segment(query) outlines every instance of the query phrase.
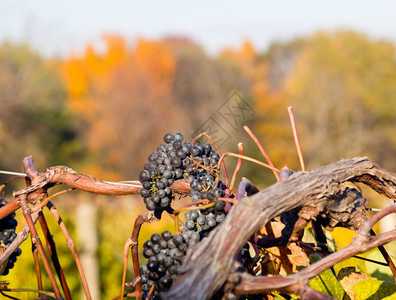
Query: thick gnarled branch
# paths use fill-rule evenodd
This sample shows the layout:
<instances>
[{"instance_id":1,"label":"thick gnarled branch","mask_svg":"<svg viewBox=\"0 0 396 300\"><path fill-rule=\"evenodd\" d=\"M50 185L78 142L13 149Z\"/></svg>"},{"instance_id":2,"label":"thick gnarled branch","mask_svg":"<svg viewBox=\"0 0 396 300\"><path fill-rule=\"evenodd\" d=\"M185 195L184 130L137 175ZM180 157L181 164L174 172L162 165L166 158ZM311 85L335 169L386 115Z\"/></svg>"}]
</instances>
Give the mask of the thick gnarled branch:
<instances>
[{"instance_id":1,"label":"thick gnarled branch","mask_svg":"<svg viewBox=\"0 0 396 300\"><path fill-rule=\"evenodd\" d=\"M328 200L333 196L342 192L342 183L347 181L364 183L379 193L383 194L392 199L396 199L396 175L383 169L366 157L357 157L357 158L341 160L335 163L307 172L299 172L295 173L285 180L281 181L254 195L243 199L231 209L225 221L217 228L192 251L188 253L180 275L173 284L170 291L164 295L166 299L209 299L227 282L235 267L235 257L246 241L265 224L270 220L285 212L302 207L315 207L320 212L325 210Z\"/></svg>"},{"instance_id":2,"label":"thick gnarled branch","mask_svg":"<svg viewBox=\"0 0 396 300\"><path fill-rule=\"evenodd\" d=\"M14 193L14 200L9 202L8 204L0 208L0 220L21 207L18 198L27 196L28 203L39 203L47 197L47 190L54 185L67 185L79 190L97 194L108 195L128 195L140 193L141 185L139 181L132 181L115 183L113 182L102 181L92 176L76 172L72 169L66 166L54 166L47 169L46 172L40 173L34 168L33 162L31 157L24 158L25 172L30 183L29 187ZM190 190L190 186L188 180L177 180L171 185L171 189L176 192L182 194L188 194Z\"/></svg>"}]
</instances>

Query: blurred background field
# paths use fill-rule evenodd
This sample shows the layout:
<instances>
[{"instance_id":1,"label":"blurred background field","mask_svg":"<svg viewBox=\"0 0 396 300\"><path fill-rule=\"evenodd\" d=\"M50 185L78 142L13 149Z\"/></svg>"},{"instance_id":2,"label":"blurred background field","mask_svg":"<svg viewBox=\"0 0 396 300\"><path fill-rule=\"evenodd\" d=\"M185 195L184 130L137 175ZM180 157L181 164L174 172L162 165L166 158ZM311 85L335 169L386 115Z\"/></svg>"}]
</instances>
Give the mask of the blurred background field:
<instances>
[{"instance_id":1,"label":"blurred background field","mask_svg":"<svg viewBox=\"0 0 396 300\"><path fill-rule=\"evenodd\" d=\"M224 41L213 43L220 32L202 29L212 14L228 11L216 5L202 19L201 31L208 35L195 35L190 23L184 30L167 29L180 24L153 13L145 23L138 16L139 8L118 3L114 4L114 15L109 9L105 25L116 19L124 5L143 25L139 35L128 31L127 25L118 30L96 28L95 18L101 18L93 6L81 5L76 22L96 34L95 39L85 39L75 29L76 43L70 35L65 46L56 32L75 20L66 8L62 15L62 6L56 7L44 1L38 1L39 10L24 1L17 1L21 6L6 0L0 12L0 170L23 172L22 161L25 156L33 155L35 165L41 172L50 166L64 164L78 171L112 181L136 179L148 156L162 141L165 132L182 132L189 141L198 130L211 128L222 141L221 151L237 152L237 142L244 142L245 154L261 160L261 155L242 127L247 124L258 137L276 166L280 168L286 165L297 171L299 167L286 107L293 106L306 166L310 169L344 158L366 155L385 168L396 172L396 57L395 36L388 32L382 32L368 21L370 14L356 19L359 9L370 11L368 3L353 1L358 7L349 7L342 15L335 8L317 13L329 22L309 22L309 30L293 31L293 22L287 23L288 14L279 14L277 23L272 17L249 32L260 19L254 16L249 24L249 15L253 10L262 11L257 3L236 14L236 3L229 4L233 13L223 25ZM109 299L120 293L123 245L131 233L134 219L145 210L139 196L105 197L74 191L54 200L72 235L80 252L78 211L82 203L90 205L96 218L97 270L100 299ZM13 287L36 287L29 239L22 246L23 253L8 276L0 278L10 282ZM80 286L75 267L63 237L55 221L47 215L73 295L78 298ZM271 172L245 161L240 173L262 188L275 182ZM152 233L173 228L171 220L166 218L159 223L144 225L141 239L143 243ZM235 92L250 111L237 110L227 115L220 110ZM382 279L390 279L387 271L355 259L344 264L357 265ZM333 235L339 247L346 246L353 233L337 229ZM383 15L386 24L389 8L388 4L377 4L371 16L375 21ZM370 206L380 208L390 203L367 190ZM291 34L268 35L263 26L277 26L281 23L284 33L290 28ZM378 232L395 227L395 217L391 216L381 223L384 228L375 228ZM24 187L20 183L6 187L4 196L9 201L13 191ZM230 24L248 25L245 33L235 28L236 36L226 41L234 29ZM150 27L162 26L166 29L158 34L150 34ZM182 20L183 8L170 3L169 11L180 9L179 16ZM189 10L187 14L199 23L200 17ZM237 162L230 158L227 162L231 171ZM347 26L349 18L363 26ZM18 212L19 230L25 223ZM210 128L204 126L208 120L216 121ZM394 257L395 245L386 247ZM0 184L10 178L0 174ZM51 28L42 25L50 21L56 25ZM156 15L160 24L150 23ZM313 12L307 20L317 20ZM92 12L85 22L82 15ZM19 15L15 20L7 11ZM22 28L30 28L24 36ZM130 267L129 280L134 277ZM307 2L305 10L314 4ZM53 21L61 15L61 22ZM370 255L379 259L374 251ZM304 22L297 18L294 22Z\"/></svg>"}]
</instances>

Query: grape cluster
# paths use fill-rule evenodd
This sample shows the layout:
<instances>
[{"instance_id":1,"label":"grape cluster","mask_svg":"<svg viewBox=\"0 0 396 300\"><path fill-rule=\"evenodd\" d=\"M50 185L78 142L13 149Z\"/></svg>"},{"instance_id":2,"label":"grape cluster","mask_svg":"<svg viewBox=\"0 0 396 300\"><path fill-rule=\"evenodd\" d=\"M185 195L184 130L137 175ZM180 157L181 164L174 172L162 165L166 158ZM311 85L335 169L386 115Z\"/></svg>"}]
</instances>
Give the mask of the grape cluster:
<instances>
[{"instance_id":1,"label":"grape cluster","mask_svg":"<svg viewBox=\"0 0 396 300\"><path fill-rule=\"evenodd\" d=\"M144 257L148 258L148 262L140 268L140 273L142 288L144 292L148 292L155 283L155 290L159 292L168 290L175 279L180 270L183 258L187 250L188 245L182 235L178 234L172 236L171 231L164 231L161 235L154 233L149 240L144 243L144 248L143 253Z\"/></svg>"},{"instance_id":2,"label":"grape cluster","mask_svg":"<svg viewBox=\"0 0 396 300\"><path fill-rule=\"evenodd\" d=\"M191 187L190 196L193 202L202 199L208 199L212 205L211 207L190 210L185 213L185 220L182 233L173 235L168 230L160 234L154 233L149 240L144 243L143 255L148 259L147 263L141 267L140 273L142 288L146 294L154 286L154 293L152 299L157 299L160 292L168 290L180 271L182 262L187 250L192 247L205 237L214 228L226 218L225 202L216 199L225 196L225 185L218 180L218 172L217 167L220 157L210 144L198 144L193 145L189 142L183 143L183 135L179 133L173 134L167 133L164 137L165 144L161 144L156 151L150 154L143 170L139 175L139 179L142 184L141 195L148 210L154 211L157 218L165 210L172 212L171 204L173 197L170 185L177 179L188 179Z\"/></svg>"},{"instance_id":3,"label":"grape cluster","mask_svg":"<svg viewBox=\"0 0 396 300\"><path fill-rule=\"evenodd\" d=\"M139 179L142 184L142 188L139 194L142 196L147 209L156 212L156 216L160 216L162 211L166 210L172 213L171 204L173 197L174 199L170 185L176 180L186 178L190 180L192 186L191 195L193 201L201 199L207 199L211 200L222 195L222 189L215 191L215 176L217 176L217 164L220 158L218 153L212 149L209 143L202 145L198 143L194 145L188 142L183 143L184 138L181 133L172 134L168 133L163 138L164 144L159 145L156 152L151 153L148 157L148 161L139 175Z\"/></svg>"},{"instance_id":4,"label":"grape cluster","mask_svg":"<svg viewBox=\"0 0 396 300\"><path fill-rule=\"evenodd\" d=\"M225 201L216 200L212 207L202 210L197 209L188 211L185 214L185 221L183 225L184 230L182 234L184 238L188 241L189 246L192 246L205 236L214 228L224 220L226 216L225 207ZM200 239L195 238L196 233L200 233Z\"/></svg>"},{"instance_id":5,"label":"grape cluster","mask_svg":"<svg viewBox=\"0 0 396 300\"><path fill-rule=\"evenodd\" d=\"M224 197L224 192L221 188L215 187L215 178L213 175L201 172L196 177L191 180L190 185L191 189L190 194L192 201L196 201L202 199L214 200L216 198L220 197Z\"/></svg>"},{"instance_id":6,"label":"grape cluster","mask_svg":"<svg viewBox=\"0 0 396 300\"><path fill-rule=\"evenodd\" d=\"M148 258L148 262L140 268L140 273L142 288L144 292L150 291L151 287L155 284L155 291L158 293L169 289L179 273L182 261L188 249L192 247L205 237L206 237L211 230L224 220L226 214L224 209L226 204L222 201L215 201L213 206L202 211L198 209L187 211L185 215L185 220L182 233L172 236L171 232L165 231L160 235L155 233L143 245L144 248L143 253L144 257ZM153 296L152 299L157 296Z\"/></svg>"},{"instance_id":7,"label":"grape cluster","mask_svg":"<svg viewBox=\"0 0 396 300\"><path fill-rule=\"evenodd\" d=\"M1 253L10 245L17 235L15 232L16 227L18 223L15 218L15 214L14 212L6 217L0 220L0 243ZM13 268L18 256L21 254L21 249L17 248L10 256L5 266L1 266L0 271L0 275L6 275L10 272L8 271ZM1 198L0 203L0 207L1 207L7 204L7 201Z\"/></svg>"}]
</instances>

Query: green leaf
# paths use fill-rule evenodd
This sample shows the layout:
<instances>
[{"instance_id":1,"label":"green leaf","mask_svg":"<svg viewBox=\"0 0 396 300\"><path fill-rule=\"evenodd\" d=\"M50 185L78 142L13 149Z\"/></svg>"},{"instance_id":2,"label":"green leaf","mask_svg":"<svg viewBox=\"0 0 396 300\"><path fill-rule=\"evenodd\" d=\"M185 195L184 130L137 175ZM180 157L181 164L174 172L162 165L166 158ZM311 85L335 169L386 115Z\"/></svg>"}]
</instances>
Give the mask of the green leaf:
<instances>
[{"instance_id":1,"label":"green leaf","mask_svg":"<svg viewBox=\"0 0 396 300\"><path fill-rule=\"evenodd\" d=\"M392 282L393 281L394 281L392 272L389 267L390 266L383 266L372 262L366 261L365 264L368 274L372 275L374 277L378 278L379 280ZM374 249L367 254L367 258L381 262L385 263L385 261L382 254L381 253L378 249ZM396 264L396 259L392 259L395 264Z\"/></svg>"},{"instance_id":2,"label":"green leaf","mask_svg":"<svg viewBox=\"0 0 396 300\"><path fill-rule=\"evenodd\" d=\"M310 287L326 294L337 298L338 299L343 299L345 292L340 283L330 269L327 269L314 278L310 279ZM313 263L321 259L320 255L315 254L310 257L310 262Z\"/></svg>"},{"instance_id":3,"label":"green leaf","mask_svg":"<svg viewBox=\"0 0 396 300\"><path fill-rule=\"evenodd\" d=\"M355 300L367 300L365 299L373 300L377 300L384 299L389 300L396 299L396 286L390 283L374 279L368 279L357 282L354 286Z\"/></svg>"}]
</instances>

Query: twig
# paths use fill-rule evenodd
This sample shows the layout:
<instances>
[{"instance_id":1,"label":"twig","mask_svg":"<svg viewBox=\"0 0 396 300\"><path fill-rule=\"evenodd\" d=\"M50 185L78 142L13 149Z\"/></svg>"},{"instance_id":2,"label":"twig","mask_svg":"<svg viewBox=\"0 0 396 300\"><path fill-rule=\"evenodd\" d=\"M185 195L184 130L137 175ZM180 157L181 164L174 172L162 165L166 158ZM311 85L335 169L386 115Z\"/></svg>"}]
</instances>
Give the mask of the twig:
<instances>
[{"instance_id":1,"label":"twig","mask_svg":"<svg viewBox=\"0 0 396 300\"><path fill-rule=\"evenodd\" d=\"M0 256L0 266L4 264L7 260L10 255L27 239L30 231L28 226L29 225L25 224L21 231L17 234L17 236L13 241ZM38 213L33 213L32 216L33 222L36 223L38 219Z\"/></svg>"},{"instance_id":2,"label":"twig","mask_svg":"<svg viewBox=\"0 0 396 300\"><path fill-rule=\"evenodd\" d=\"M121 290L120 299L123 300L125 288L126 277L128 258L128 252L130 247L134 246L134 241L133 243L131 239L129 239L125 242L124 246L123 259L123 268L122 285Z\"/></svg>"},{"instance_id":3,"label":"twig","mask_svg":"<svg viewBox=\"0 0 396 300\"><path fill-rule=\"evenodd\" d=\"M243 179L240 183L238 187L237 196L236 194L236 199L239 200L245 197L245 191L247 194L247 196L250 196L260 191L259 190L259 189L247 179Z\"/></svg>"},{"instance_id":4,"label":"twig","mask_svg":"<svg viewBox=\"0 0 396 300\"><path fill-rule=\"evenodd\" d=\"M138 252L138 237L140 232L141 226L145 223L150 223L154 222L159 221L156 217L155 219L154 213L150 211L147 211L136 218L135 222L131 236L129 240L131 241L131 250L133 266L134 274L135 277L140 276L140 270ZM142 290L140 281L136 284L136 288L135 292L137 292L137 299L140 300L141 298Z\"/></svg>"},{"instance_id":5,"label":"twig","mask_svg":"<svg viewBox=\"0 0 396 300\"><path fill-rule=\"evenodd\" d=\"M0 174L11 175L21 177L25 177L28 176L24 173L10 171L0 170Z\"/></svg>"},{"instance_id":6,"label":"twig","mask_svg":"<svg viewBox=\"0 0 396 300\"><path fill-rule=\"evenodd\" d=\"M47 250L52 260L53 264L54 267L59 279L63 291L67 300L71 300L72 299L69 287L68 287L64 273L60 264L57 252L55 243L49 229L45 218L42 212L40 210L39 215L39 222L41 226L46 242Z\"/></svg>"},{"instance_id":7,"label":"twig","mask_svg":"<svg viewBox=\"0 0 396 300\"><path fill-rule=\"evenodd\" d=\"M155 284L153 284L149 291L147 295L147 299L150 299L152 294L153 294L155 286Z\"/></svg>"},{"instance_id":8,"label":"twig","mask_svg":"<svg viewBox=\"0 0 396 300\"><path fill-rule=\"evenodd\" d=\"M74 242L63 221L63 220L57 210L53 203L50 200L47 204L47 207L55 218L61 229L65 237L67 245L69 248L71 252L77 267L80 278L85 295L87 300L91 300L92 299L87 281L76 249Z\"/></svg>"},{"instance_id":9,"label":"twig","mask_svg":"<svg viewBox=\"0 0 396 300\"><path fill-rule=\"evenodd\" d=\"M238 204L238 201L235 199L223 197L218 197L217 199L222 201L230 203L234 205Z\"/></svg>"},{"instance_id":10,"label":"twig","mask_svg":"<svg viewBox=\"0 0 396 300\"><path fill-rule=\"evenodd\" d=\"M130 293L126 293L122 296L127 297L138 298L139 296L139 292L138 294L135 290L135 292ZM111 300L117 300L121 298L121 295L115 297ZM141 294L140 292L140 298L141 296L142 292Z\"/></svg>"},{"instance_id":11,"label":"twig","mask_svg":"<svg viewBox=\"0 0 396 300\"><path fill-rule=\"evenodd\" d=\"M15 199L11 201L7 204L0 208L0 220L20 208L20 203L17 198L28 195L28 202L42 202L47 197L46 190L54 185L61 184L65 184L77 189L91 193L107 195L124 195L137 194L140 192L140 188L134 187L140 184L137 180L135 185L129 184L119 184L104 182L99 180L94 177L78 173L71 169L65 166L57 166L49 168L45 173L40 174L33 179L33 184L26 189L14 193ZM182 180L176 180L170 187L174 192L182 194L188 194L191 190L188 180L180 179Z\"/></svg>"},{"instance_id":12,"label":"twig","mask_svg":"<svg viewBox=\"0 0 396 300\"><path fill-rule=\"evenodd\" d=\"M48 197L37 206L34 206L31 210L32 212L36 212L41 210L41 209L47 205L47 203L56 197L62 195L71 191L75 189L76 188L69 188L69 189L61 191L52 195Z\"/></svg>"},{"instance_id":13,"label":"twig","mask_svg":"<svg viewBox=\"0 0 396 300\"><path fill-rule=\"evenodd\" d=\"M133 282L125 283L125 288L129 290L130 289L131 289L135 288L138 282L140 282L141 279L140 276L135 276L135 278L131 281Z\"/></svg>"},{"instance_id":14,"label":"twig","mask_svg":"<svg viewBox=\"0 0 396 300\"><path fill-rule=\"evenodd\" d=\"M233 188L234 184L236 180L237 175L240 169L242 162L242 158L240 157L239 156L236 167L233 174L229 188L231 191ZM243 155L243 145L242 143L238 143L238 149L239 155Z\"/></svg>"},{"instance_id":15,"label":"twig","mask_svg":"<svg viewBox=\"0 0 396 300\"><path fill-rule=\"evenodd\" d=\"M33 243L32 245L32 252L34 261L36 277L37 281L38 290L42 290L43 288L42 277L41 270L39 262L38 250L36 246ZM46 299L45 295L40 295L39 293L39 298L42 299Z\"/></svg>"},{"instance_id":16,"label":"twig","mask_svg":"<svg viewBox=\"0 0 396 300\"><path fill-rule=\"evenodd\" d=\"M21 202L22 211L25 218L29 227L31 234L32 243L37 249L41 256L42 261L46 270L56 297L58 299L62 299L56 280L54 275L43 247L40 239L37 232L32 218L30 209L27 205L26 198L21 198L20 202Z\"/></svg>"},{"instance_id":17,"label":"twig","mask_svg":"<svg viewBox=\"0 0 396 300\"><path fill-rule=\"evenodd\" d=\"M279 173L280 172L278 169L267 164L250 157L233 153L229 152L225 152L220 158L219 163L218 161L218 166L221 164L224 159L224 157L229 156L244 159L248 161L252 162L270 169Z\"/></svg>"},{"instance_id":18,"label":"twig","mask_svg":"<svg viewBox=\"0 0 396 300\"><path fill-rule=\"evenodd\" d=\"M14 177L13 177L5 182L0 186L0 192L2 192L5 187L6 186L13 181L20 178L26 178L22 176L16 176Z\"/></svg>"},{"instance_id":19,"label":"twig","mask_svg":"<svg viewBox=\"0 0 396 300\"><path fill-rule=\"evenodd\" d=\"M294 115L292 110L292 106L289 106L288 109L290 119L293 133L295 143L302 171L304 172L305 170L305 166L303 157L299 141L297 131Z\"/></svg>"},{"instance_id":20,"label":"twig","mask_svg":"<svg viewBox=\"0 0 396 300\"><path fill-rule=\"evenodd\" d=\"M389 254L383 245L379 245L378 248L386 262L388 267L389 267L393 275L395 282L395 286L396 284L396 267L391 258ZM376 235L374 231L372 230L371 229L371 234L375 236Z\"/></svg>"},{"instance_id":21,"label":"twig","mask_svg":"<svg viewBox=\"0 0 396 300\"><path fill-rule=\"evenodd\" d=\"M270 158L265 151L261 144L257 138L249 128L248 126L244 126L245 131L246 131L258 147L260 151L270 166L275 167L272 162ZM279 175L276 171L272 170L277 180L279 181Z\"/></svg>"},{"instance_id":22,"label":"twig","mask_svg":"<svg viewBox=\"0 0 396 300\"><path fill-rule=\"evenodd\" d=\"M41 295L50 296L48 297L56 298L55 294L52 292L36 289L22 288L12 289L8 288L2 289L4 288L0 288L0 291L13 292L28 292L37 293ZM13 298L11 299L15 299L17 298Z\"/></svg>"},{"instance_id":23,"label":"twig","mask_svg":"<svg viewBox=\"0 0 396 300\"><path fill-rule=\"evenodd\" d=\"M380 220L391 213L392 213L396 212L396 204L393 204L383 209L379 212L375 214L369 219L360 227L358 233L364 236L370 236L370 230L371 232L373 226Z\"/></svg>"}]
</instances>

